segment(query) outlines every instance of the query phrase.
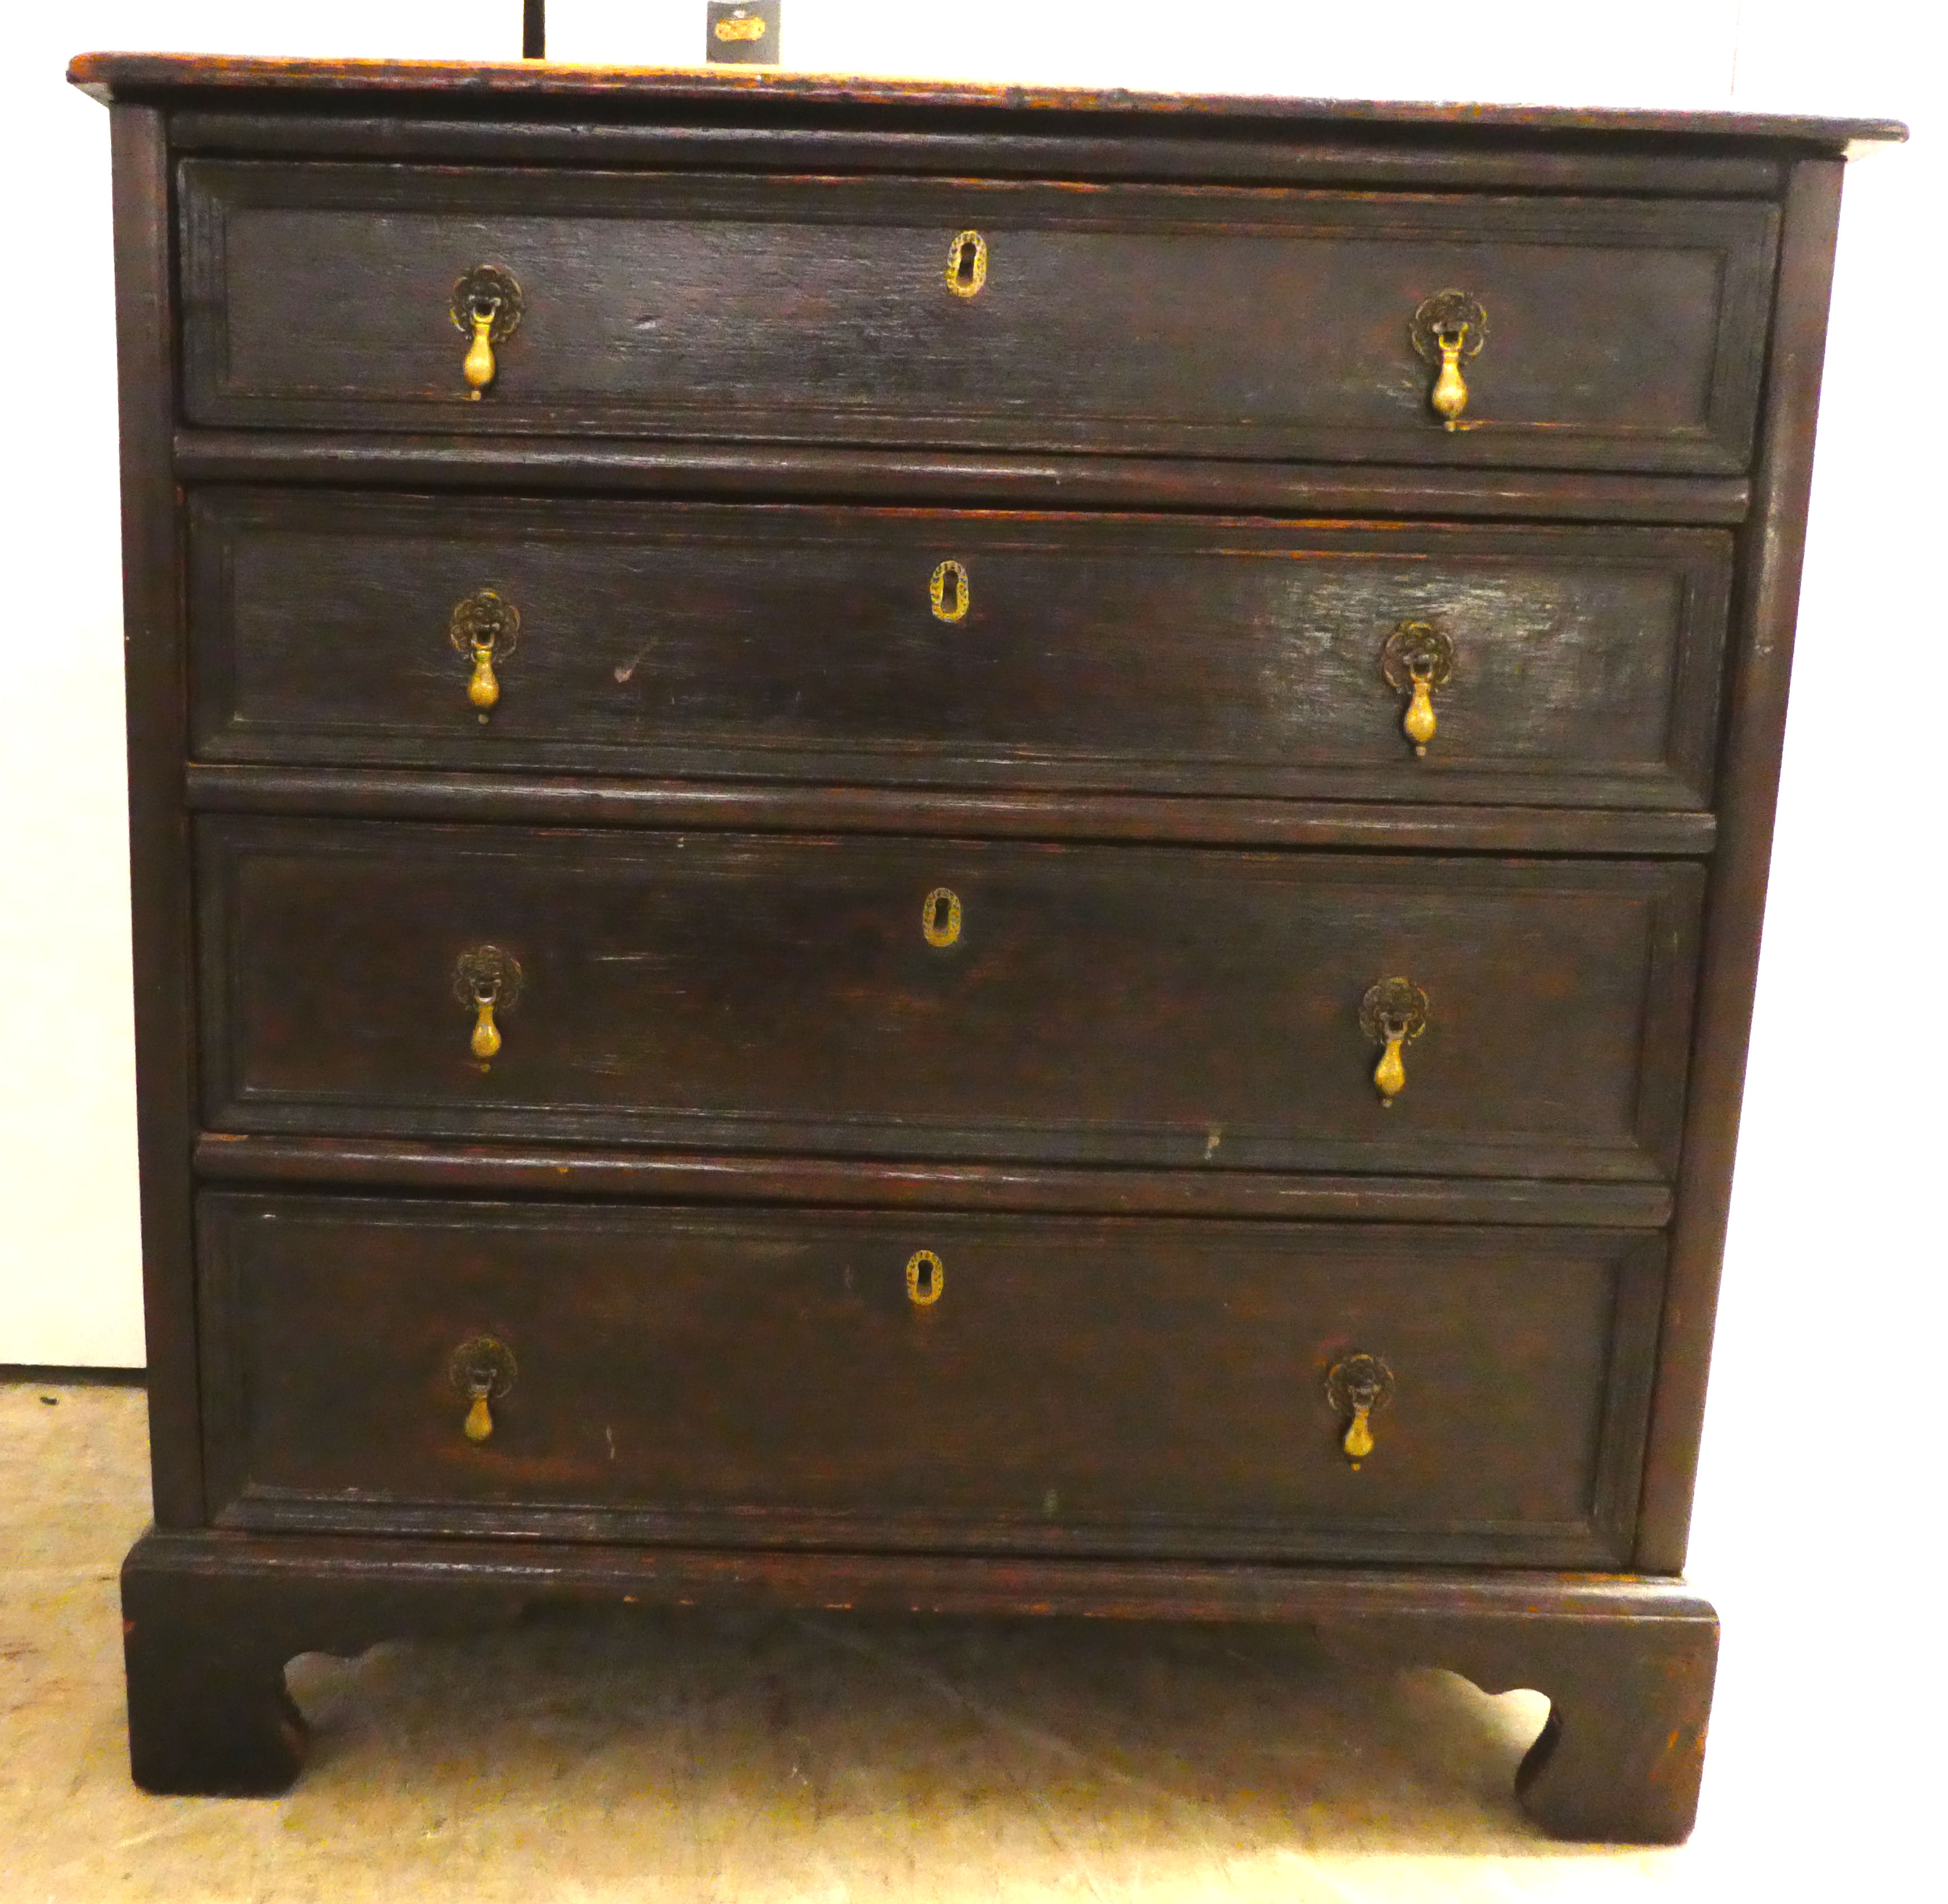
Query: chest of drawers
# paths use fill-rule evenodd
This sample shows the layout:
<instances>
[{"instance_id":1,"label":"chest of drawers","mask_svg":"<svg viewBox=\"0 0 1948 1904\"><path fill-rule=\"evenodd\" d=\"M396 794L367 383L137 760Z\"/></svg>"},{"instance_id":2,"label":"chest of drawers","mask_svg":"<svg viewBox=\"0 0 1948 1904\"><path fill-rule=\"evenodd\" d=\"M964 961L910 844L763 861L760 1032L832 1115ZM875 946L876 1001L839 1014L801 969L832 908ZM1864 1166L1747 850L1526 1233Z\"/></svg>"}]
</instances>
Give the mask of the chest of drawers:
<instances>
[{"instance_id":1,"label":"chest of drawers","mask_svg":"<svg viewBox=\"0 0 1948 1904\"><path fill-rule=\"evenodd\" d=\"M275 1791L299 1768L287 1658L510 1618L532 1602L650 1599L1304 1622L1339 1643L1550 1696L1520 1788L1539 1821L1566 1836L1679 1838L1695 1808L1717 1628L1680 1577L1760 922L1842 157L1888 125L1044 94L763 76L100 57L73 73L113 104L140 1088L156 1518L124 1570L132 1765L154 1791Z\"/></svg>"}]
</instances>

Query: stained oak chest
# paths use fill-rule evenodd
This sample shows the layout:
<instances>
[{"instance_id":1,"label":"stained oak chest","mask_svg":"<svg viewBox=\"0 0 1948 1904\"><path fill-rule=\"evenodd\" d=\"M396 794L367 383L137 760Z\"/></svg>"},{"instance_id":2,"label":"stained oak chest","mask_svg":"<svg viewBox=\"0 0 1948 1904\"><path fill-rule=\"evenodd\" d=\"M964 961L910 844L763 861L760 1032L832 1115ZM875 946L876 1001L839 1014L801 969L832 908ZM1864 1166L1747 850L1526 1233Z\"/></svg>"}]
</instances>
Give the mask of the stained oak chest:
<instances>
[{"instance_id":1,"label":"stained oak chest","mask_svg":"<svg viewBox=\"0 0 1948 1904\"><path fill-rule=\"evenodd\" d=\"M113 103L142 1158L156 1515L123 1575L134 1775L159 1791L274 1791L299 1766L287 1657L508 1619L535 1601L629 1599L1278 1621L1553 1701L1521 1786L1541 1823L1568 1836L1676 1839L1694 1812L1717 1627L1680 1579L1754 978L1842 158L1885 124L1062 94L736 75L104 57L72 76Z\"/></svg>"}]
</instances>

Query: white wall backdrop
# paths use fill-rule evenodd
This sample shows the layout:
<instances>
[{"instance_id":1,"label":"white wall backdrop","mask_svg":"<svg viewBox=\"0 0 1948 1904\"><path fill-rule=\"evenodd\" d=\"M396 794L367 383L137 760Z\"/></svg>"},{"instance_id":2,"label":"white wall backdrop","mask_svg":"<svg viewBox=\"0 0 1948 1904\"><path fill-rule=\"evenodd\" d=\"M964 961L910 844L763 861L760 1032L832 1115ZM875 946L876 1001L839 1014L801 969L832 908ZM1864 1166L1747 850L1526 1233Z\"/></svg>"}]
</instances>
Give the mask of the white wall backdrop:
<instances>
[{"instance_id":1,"label":"white wall backdrop","mask_svg":"<svg viewBox=\"0 0 1948 1904\"><path fill-rule=\"evenodd\" d=\"M1944 50L1939 0L1640 0L1628 10L1537 0L1479 0L1465 8L1022 0L786 0L784 53L793 67L1165 88L1860 112L1908 118L1915 141L1856 168L1847 189L1777 853L1692 1570L1727 1613L1727 1645L1701 1828L1685 1895L1818 1897L1860 1879L1888 1890L1894 1821L1932 1818L1935 1767L1903 1726L1931 1718L1930 1568L1941 1496L1933 1410L1948 1273L1940 1203L1945 1121L1934 989L1945 946L1940 868L1938 475L1948 424L1948 323L1940 243ZM337 0L299 9L227 0L76 0L14 18L3 52L11 231L0 335L10 438L7 576L0 630L0 1362L138 1364L142 1355L135 1214L105 116L61 83L66 57L92 46L495 57L519 51L516 1ZM699 57L699 0L552 0L551 51L563 59L681 62ZM1798 1852L1768 1886L1752 1852L1767 1833ZM1848 1879L1816 1878L1815 1843L1855 1863Z\"/></svg>"}]
</instances>

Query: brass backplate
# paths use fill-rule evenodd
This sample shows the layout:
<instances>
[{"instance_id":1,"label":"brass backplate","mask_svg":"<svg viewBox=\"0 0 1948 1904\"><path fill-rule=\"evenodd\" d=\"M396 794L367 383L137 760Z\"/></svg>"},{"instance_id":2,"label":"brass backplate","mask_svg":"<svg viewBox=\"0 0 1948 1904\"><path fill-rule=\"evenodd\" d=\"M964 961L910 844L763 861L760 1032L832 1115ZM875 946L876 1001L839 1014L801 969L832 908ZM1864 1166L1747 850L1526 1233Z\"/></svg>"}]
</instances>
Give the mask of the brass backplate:
<instances>
[{"instance_id":1,"label":"brass backplate","mask_svg":"<svg viewBox=\"0 0 1948 1904\"><path fill-rule=\"evenodd\" d=\"M1381 653L1381 670L1388 684L1399 692L1408 691L1416 678L1424 678L1430 687L1439 689L1450 681L1454 663L1454 648L1451 638L1441 630L1425 622L1410 621L1403 622L1387 637Z\"/></svg>"},{"instance_id":2,"label":"brass backplate","mask_svg":"<svg viewBox=\"0 0 1948 1904\"><path fill-rule=\"evenodd\" d=\"M1360 1022L1363 1031L1373 1044L1385 1046L1397 1035L1410 1042L1421 1034L1426 1025L1428 1002L1424 991L1407 979L1396 977L1384 979L1368 989L1360 1006Z\"/></svg>"},{"instance_id":3,"label":"brass backplate","mask_svg":"<svg viewBox=\"0 0 1948 1904\"><path fill-rule=\"evenodd\" d=\"M1334 1363L1326 1373L1326 1391L1330 1405L1342 1417L1350 1417L1359 1410L1373 1414L1385 1408L1394 1394L1395 1379L1390 1369L1378 1357L1357 1352Z\"/></svg>"},{"instance_id":4,"label":"brass backplate","mask_svg":"<svg viewBox=\"0 0 1948 1904\"><path fill-rule=\"evenodd\" d=\"M468 1339L454 1350L448 1363L448 1378L456 1393L468 1399L483 1394L491 1400L499 1400L510 1391L517 1378L518 1367L513 1354L504 1344L490 1336L481 1335Z\"/></svg>"},{"instance_id":5,"label":"brass backplate","mask_svg":"<svg viewBox=\"0 0 1948 1904\"><path fill-rule=\"evenodd\" d=\"M473 660L477 648L485 647L498 659L510 655L517 647L522 620L516 606L493 589L482 588L454 605L449 617L448 634L451 644L462 656Z\"/></svg>"},{"instance_id":6,"label":"brass backplate","mask_svg":"<svg viewBox=\"0 0 1948 1904\"><path fill-rule=\"evenodd\" d=\"M489 1000L502 1012L511 1009L519 995L523 980L523 969L513 954L493 944L482 944L464 951L456 963L452 984L456 1000L471 1009Z\"/></svg>"},{"instance_id":7,"label":"brass backplate","mask_svg":"<svg viewBox=\"0 0 1948 1904\"><path fill-rule=\"evenodd\" d=\"M520 285L511 271L502 265L482 264L467 271L454 285L451 309L453 323L464 333L471 333L476 316L492 313L488 335L497 345L510 337L519 327L525 304Z\"/></svg>"},{"instance_id":8,"label":"brass backplate","mask_svg":"<svg viewBox=\"0 0 1948 1904\"><path fill-rule=\"evenodd\" d=\"M1441 360L1441 338L1444 335L1450 342L1459 336L1461 357L1465 359L1478 356L1485 342L1487 332L1486 312L1479 301L1466 291L1450 288L1435 293L1416 309L1409 326L1413 348L1421 358L1432 364Z\"/></svg>"}]
</instances>

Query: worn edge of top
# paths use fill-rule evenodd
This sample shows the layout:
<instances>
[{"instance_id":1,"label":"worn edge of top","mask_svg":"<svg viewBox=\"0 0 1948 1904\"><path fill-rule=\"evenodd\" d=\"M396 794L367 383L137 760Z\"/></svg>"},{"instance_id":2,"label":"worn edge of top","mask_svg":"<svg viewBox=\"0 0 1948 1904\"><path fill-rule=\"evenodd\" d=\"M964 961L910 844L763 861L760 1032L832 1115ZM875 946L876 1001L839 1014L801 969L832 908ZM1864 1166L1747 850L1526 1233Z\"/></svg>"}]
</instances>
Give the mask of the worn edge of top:
<instances>
[{"instance_id":1,"label":"worn edge of top","mask_svg":"<svg viewBox=\"0 0 1948 1904\"><path fill-rule=\"evenodd\" d=\"M1633 133L1716 138L1791 140L1839 150L1851 144L1905 141L1908 129L1899 121L1701 111L1287 98L1250 95L1193 95L929 79L851 76L738 67L654 68L523 61L483 62L244 57L170 53L101 51L77 55L67 70L69 81L101 101L206 90L407 94L487 98L701 101L730 98L813 105L967 108L1059 113L1177 116L1244 122L1357 125L1432 129L1481 129L1550 133Z\"/></svg>"}]
</instances>

